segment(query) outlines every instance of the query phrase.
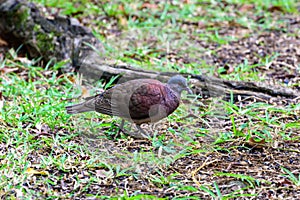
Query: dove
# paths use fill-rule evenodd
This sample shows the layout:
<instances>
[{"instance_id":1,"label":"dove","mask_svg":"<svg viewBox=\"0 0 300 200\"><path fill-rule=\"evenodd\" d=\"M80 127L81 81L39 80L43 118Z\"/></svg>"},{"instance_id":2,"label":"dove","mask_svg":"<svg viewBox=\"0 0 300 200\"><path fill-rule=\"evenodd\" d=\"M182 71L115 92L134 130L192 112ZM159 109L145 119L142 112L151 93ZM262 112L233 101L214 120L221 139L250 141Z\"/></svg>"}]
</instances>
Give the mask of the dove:
<instances>
[{"instance_id":1,"label":"dove","mask_svg":"<svg viewBox=\"0 0 300 200\"><path fill-rule=\"evenodd\" d=\"M154 79L137 79L118 84L100 94L86 98L84 102L78 104L67 106L66 109L68 114L74 114L93 111L112 116L117 116L123 119L122 124L123 126L125 120L133 122L141 132L144 132L140 125L144 123L154 123L168 116L178 108L180 101L182 91L186 91L190 94L192 93L191 89L188 87L186 79L180 75L175 75L169 79L166 84Z\"/></svg>"}]
</instances>

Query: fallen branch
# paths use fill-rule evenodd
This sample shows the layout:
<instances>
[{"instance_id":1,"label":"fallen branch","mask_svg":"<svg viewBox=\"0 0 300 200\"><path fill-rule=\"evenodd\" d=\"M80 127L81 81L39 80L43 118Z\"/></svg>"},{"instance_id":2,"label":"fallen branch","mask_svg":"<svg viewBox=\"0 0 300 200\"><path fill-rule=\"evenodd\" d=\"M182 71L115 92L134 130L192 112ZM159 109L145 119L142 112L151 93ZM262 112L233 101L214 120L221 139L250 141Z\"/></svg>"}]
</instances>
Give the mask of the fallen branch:
<instances>
[{"instance_id":1,"label":"fallen branch","mask_svg":"<svg viewBox=\"0 0 300 200\"><path fill-rule=\"evenodd\" d=\"M108 61L99 55L103 50L102 44L94 37L90 30L80 25L76 20L69 18L56 16L52 18L46 18L40 14L39 10L34 4L18 0L0 0L0 37L5 40L13 47L18 48L22 45L21 51L26 52L26 54L33 58L37 58L41 57L44 62L48 62L51 60L58 61L69 60L67 71L75 68L86 77L88 77L93 80L105 79L109 79L113 76L122 74L120 82L140 78L153 78L165 81L176 73L170 72L159 72L143 70L131 67L127 64ZM274 98L282 98L290 100L296 99L300 96L300 92L298 91L283 87L276 87L260 83L232 81L224 80L218 78L192 74L183 74L192 78L190 80L193 85L193 89L196 94L200 94L205 97L224 96L228 101L232 94L235 99L250 97L256 97L268 101Z\"/></svg>"}]
</instances>

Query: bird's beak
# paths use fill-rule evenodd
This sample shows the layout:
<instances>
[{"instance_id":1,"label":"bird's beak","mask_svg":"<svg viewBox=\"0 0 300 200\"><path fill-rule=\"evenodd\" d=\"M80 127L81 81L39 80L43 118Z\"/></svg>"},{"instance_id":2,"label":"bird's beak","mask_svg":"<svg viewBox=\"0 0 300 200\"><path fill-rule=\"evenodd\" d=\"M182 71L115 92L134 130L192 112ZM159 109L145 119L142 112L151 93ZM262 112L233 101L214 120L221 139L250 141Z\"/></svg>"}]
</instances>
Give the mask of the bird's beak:
<instances>
[{"instance_id":1,"label":"bird's beak","mask_svg":"<svg viewBox=\"0 0 300 200\"><path fill-rule=\"evenodd\" d=\"M186 90L188 94L193 94L192 90L188 87L186 87L185 90Z\"/></svg>"}]
</instances>

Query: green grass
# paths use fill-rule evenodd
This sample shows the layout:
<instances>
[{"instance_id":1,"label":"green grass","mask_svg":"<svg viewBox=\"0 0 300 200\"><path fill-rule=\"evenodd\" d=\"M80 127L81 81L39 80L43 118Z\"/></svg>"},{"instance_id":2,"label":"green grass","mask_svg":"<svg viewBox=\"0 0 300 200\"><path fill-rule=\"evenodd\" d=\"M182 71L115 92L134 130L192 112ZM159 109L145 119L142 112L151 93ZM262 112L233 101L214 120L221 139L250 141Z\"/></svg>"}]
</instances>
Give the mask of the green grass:
<instances>
[{"instance_id":1,"label":"green grass","mask_svg":"<svg viewBox=\"0 0 300 200\"><path fill-rule=\"evenodd\" d=\"M237 103L218 100L206 100L200 105L196 97L189 100L195 104L182 105L158 127L154 131L154 136L146 142L132 139L125 134L117 135L120 118L94 113L87 113L71 116L66 113L65 106L79 100L82 88L75 86L71 77L80 78L73 74L61 75L58 71L64 66L63 62L50 67L50 62L41 68L33 63L21 63L13 50L0 64L0 71L17 68L11 72L1 74L0 81L0 146L0 196L9 199L21 198L28 199L49 197L47 199L85 197L120 199L158 199L162 191L173 191L164 196L182 192L179 196L174 195L173 199L187 199L182 194L191 194L189 199L210 198L226 199L258 196L260 191L270 187L269 177L257 177L260 171L254 174L255 169L249 164L247 169L253 170L251 176L241 169L237 172L227 164L232 159L238 168L237 162L253 158L265 159L267 152L274 156L291 152L299 153L299 150L290 144L299 144L299 104L279 105L248 101ZM267 78L258 67L269 65L279 55L275 53L261 58L257 64L249 64L248 60L238 64L231 73L225 74L228 68L215 66L213 62L206 63L205 55L218 55L217 49L243 38L266 31L279 29L284 22L283 14L297 14L297 2L290 0L267 1L263 0L193 1L189 4L176 1L155 4L151 0L147 8L141 1L104 1L96 5L89 1L44 1L34 0L53 9L60 8L59 13L82 19L88 18L88 25L96 36L103 42L106 56L113 60L118 60L140 68L158 71L170 71L182 73L217 75L224 79L240 81L263 81ZM299 187L299 175L293 171L296 162L285 166L287 161L283 160L280 167L293 186ZM250 29L246 34L232 35L223 32L232 21ZM222 186L231 181L241 181L246 183L245 187L235 191L225 190ZM113 79L108 83L100 81L87 90L94 95L98 89L106 89L112 85ZM253 139L256 145L264 145L266 153L262 155L248 142ZM274 5L284 9L278 13L267 10ZM242 12L239 7L252 3L254 7ZM275 167L272 172L275 179L282 176ZM192 177L191 172L202 166L195 176L197 183ZM204 159L219 160L206 165ZM185 118L189 110L196 117ZM132 131L130 124L126 123L125 130ZM58 191L63 185L68 189L64 192ZM136 189L131 183L146 187ZM229 171L221 171L227 167ZM153 190L151 195L149 187ZM72 183L72 187L66 186Z\"/></svg>"},{"instance_id":2,"label":"green grass","mask_svg":"<svg viewBox=\"0 0 300 200\"><path fill-rule=\"evenodd\" d=\"M12 68L19 68L18 73L13 72L6 74L0 78L1 84L0 90L5 98L4 105L1 110L0 122L0 133L1 143L6 145L7 150L1 157L2 161L1 190L6 197L15 196L7 192L11 190L15 191L20 190L21 193L29 197L39 197L42 193L36 193L32 190L27 191L24 181L29 180L35 175L44 174L35 184L44 184L49 187L55 186L59 180L62 180L64 173L71 173L74 167L84 166L86 170L93 168L103 168L108 170L107 178L129 177L128 176L137 178L139 175L132 171L132 167L125 168L118 164L109 163L105 163L106 156L118 159L123 159L126 163L130 157L134 157L133 163L143 163L147 161L148 165L156 164L163 165L168 165L174 161L173 156L158 158L154 152L150 152L146 149L141 151L137 154L133 154L129 152L114 153L110 155L104 155L91 147L89 142L83 139L83 132L92 134L98 136L102 131L115 136L117 129L113 129L105 130L106 127L113 127L112 118L101 115L102 119L107 120L105 124L94 121L99 115L92 113L76 116L72 119L70 115L66 114L64 107L68 104L67 99L71 99L80 95L78 91L70 80L67 75L58 75L58 71L48 71L36 66L24 65L20 63L9 60L5 60L1 65L7 69ZM170 150L174 147L167 147L165 143L164 138L160 136L160 138L153 138L153 148L162 148L166 151ZM91 184L99 182L99 179L91 177L91 179L81 183L80 178L76 183L78 186L82 184ZM159 178L152 177L150 179L153 183L160 184ZM162 175L160 177L163 184L169 183L169 178L165 179ZM47 194L55 198L55 192L50 189ZM70 191L68 197L72 197L74 191ZM177 153L180 158L180 152L173 152L175 157ZM90 158L87 160L82 159L86 156ZM111 85L110 81L106 86ZM30 169L35 169L35 171L30 171ZM86 191L83 187L82 191Z\"/></svg>"},{"instance_id":3,"label":"green grass","mask_svg":"<svg viewBox=\"0 0 300 200\"><path fill-rule=\"evenodd\" d=\"M300 185L300 175L298 175L298 178L290 171L287 169L283 167L280 168L287 174L284 174L285 178L286 176L291 182L292 180L292 183L299 187Z\"/></svg>"},{"instance_id":4,"label":"green grass","mask_svg":"<svg viewBox=\"0 0 300 200\"><path fill-rule=\"evenodd\" d=\"M68 1L68 2L56 0L48 1L35 0L32 2L37 2L50 7L60 8L60 13L64 15L69 15L82 20L88 18L90 22L86 25L91 27L95 34L104 44L109 58L113 60L119 60L144 69L153 69L154 65L158 71L175 71L195 73L200 74L203 69L208 71L212 76L214 66L208 65L199 57L199 53L201 54L213 52L212 47L205 48L198 42L203 42L220 46L225 45L242 37L247 37L252 33L262 32L266 30L279 29L285 23L284 19L274 19L274 16L279 17L278 13L268 9L272 7L278 7L282 13L297 13L297 2L294 0L260 0L256 1L248 0L230 0L222 2L212 0L194 1L188 1L191 3L183 3L178 1L159 3L151 1L147 3L133 0L129 1L104 1L96 5L92 2L88 1ZM249 32L238 34L234 34L222 33L226 27L231 26L230 23L235 23L250 30ZM178 55L182 55L182 58L188 57L195 62L189 61L188 63L175 61L168 55L169 53ZM255 66L249 66L245 63L239 66L235 71L242 73L249 68L255 68ZM239 9L244 5L254 5L244 10ZM92 17L90 16L99 16L100 20ZM258 74L253 75L258 79ZM248 76L251 77L254 71ZM166 52L167 56L163 56ZM257 21L259 17L261 20Z\"/></svg>"}]
</instances>

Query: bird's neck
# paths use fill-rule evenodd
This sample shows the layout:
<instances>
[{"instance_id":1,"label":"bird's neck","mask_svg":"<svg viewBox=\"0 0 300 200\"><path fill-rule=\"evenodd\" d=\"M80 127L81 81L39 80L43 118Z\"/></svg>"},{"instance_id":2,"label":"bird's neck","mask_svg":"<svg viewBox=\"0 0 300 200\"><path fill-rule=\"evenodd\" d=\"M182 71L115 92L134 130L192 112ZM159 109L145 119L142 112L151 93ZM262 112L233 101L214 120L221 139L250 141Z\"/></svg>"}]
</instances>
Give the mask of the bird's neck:
<instances>
[{"instance_id":1,"label":"bird's neck","mask_svg":"<svg viewBox=\"0 0 300 200\"><path fill-rule=\"evenodd\" d=\"M168 85L169 87L173 92L176 96L178 100L180 100L181 92L183 91L180 91L178 87L175 86L177 85L170 85L172 84Z\"/></svg>"}]
</instances>

